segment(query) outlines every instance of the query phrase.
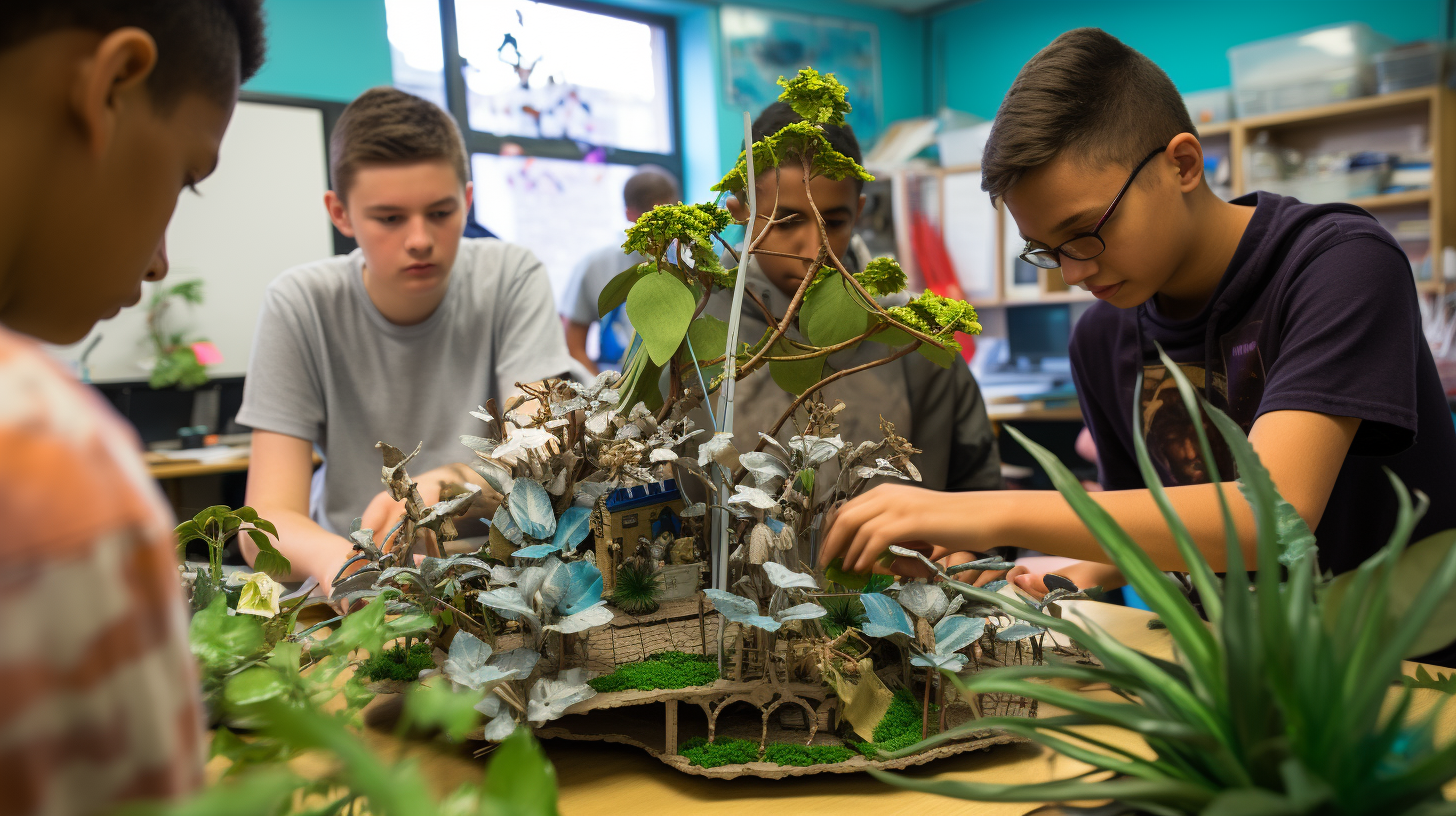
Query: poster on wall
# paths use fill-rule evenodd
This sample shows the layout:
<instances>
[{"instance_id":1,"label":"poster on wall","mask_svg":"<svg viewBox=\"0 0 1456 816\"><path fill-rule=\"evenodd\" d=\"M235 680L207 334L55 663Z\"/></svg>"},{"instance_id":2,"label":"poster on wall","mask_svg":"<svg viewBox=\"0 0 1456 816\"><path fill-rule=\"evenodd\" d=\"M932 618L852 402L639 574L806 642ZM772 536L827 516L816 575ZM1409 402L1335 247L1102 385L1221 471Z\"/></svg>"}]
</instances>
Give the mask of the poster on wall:
<instances>
[{"instance_id":1,"label":"poster on wall","mask_svg":"<svg viewBox=\"0 0 1456 816\"><path fill-rule=\"evenodd\" d=\"M720 26L725 66L727 105L757 113L777 99L782 89L776 84L779 76L792 76L807 65L823 73L833 73L846 88L853 109L846 117L863 150L867 151L877 139L881 125L880 55L877 30L873 25L837 18L797 15L738 6L723 6L720 11Z\"/></svg>"}]
</instances>

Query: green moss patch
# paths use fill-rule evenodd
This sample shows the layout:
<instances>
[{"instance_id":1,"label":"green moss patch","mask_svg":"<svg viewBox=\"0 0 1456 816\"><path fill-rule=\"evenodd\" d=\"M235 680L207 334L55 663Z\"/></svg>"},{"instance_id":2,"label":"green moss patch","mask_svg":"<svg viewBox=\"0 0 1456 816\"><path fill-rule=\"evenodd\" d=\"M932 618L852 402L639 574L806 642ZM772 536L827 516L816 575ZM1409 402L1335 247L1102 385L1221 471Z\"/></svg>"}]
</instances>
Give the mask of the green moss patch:
<instances>
[{"instance_id":1,"label":"green moss patch","mask_svg":"<svg viewBox=\"0 0 1456 816\"><path fill-rule=\"evenodd\" d=\"M711 684L719 678L716 658L677 651L664 651L651 656L645 661L619 665L613 673L589 680L589 686L599 692L611 692L633 690L645 691L667 689L676 689Z\"/></svg>"},{"instance_id":2,"label":"green moss patch","mask_svg":"<svg viewBox=\"0 0 1456 816\"><path fill-rule=\"evenodd\" d=\"M700 767L709 768L763 761L780 765L803 767L822 764L833 764L845 761L855 756L856 752L842 746L826 745L807 746L795 743L772 743L766 746L761 757L757 742L751 740L722 738L711 744L703 737L695 737L681 744L679 751L692 764Z\"/></svg>"},{"instance_id":3,"label":"green moss patch","mask_svg":"<svg viewBox=\"0 0 1456 816\"><path fill-rule=\"evenodd\" d=\"M408 682L417 679L421 671L434 668L430 645L424 642L412 644L407 652L402 646L396 646L368 659L362 663L357 673L370 681L393 680Z\"/></svg>"},{"instance_id":4,"label":"green moss patch","mask_svg":"<svg viewBox=\"0 0 1456 816\"><path fill-rule=\"evenodd\" d=\"M878 760L880 752L892 752L911 746L922 739L922 706L909 690L902 688L895 691L894 698L885 715L874 730L872 742L849 742L850 747L868 759ZM938 706L931 705L932 716L929 734L938 733L937 721Z\"/></svg>"}]
</instances>

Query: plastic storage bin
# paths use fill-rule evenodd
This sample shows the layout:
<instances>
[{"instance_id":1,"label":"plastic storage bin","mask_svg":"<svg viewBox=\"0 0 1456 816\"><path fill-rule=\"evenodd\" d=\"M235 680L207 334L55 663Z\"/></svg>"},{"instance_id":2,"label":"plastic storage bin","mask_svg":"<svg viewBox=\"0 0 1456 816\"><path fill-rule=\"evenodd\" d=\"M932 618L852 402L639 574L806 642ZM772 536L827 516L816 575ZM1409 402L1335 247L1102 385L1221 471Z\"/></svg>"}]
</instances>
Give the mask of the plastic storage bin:
<instances>
[{"instance_id":1,"label":"plastic storage bin","mask_svg":"<svg viewBox=\"0 0 1456 816\"><path fill-rule=\"evenodd\" d=\"M1246 117L1331 103L1371 94L1376 88L1373 55L1395 45L1393 40L1375 32L1363 23L1348 23L1312 29L1281 37L1248 43L1228 49L1238 117Z\"/></svg>"},{"instance_id":2,"label":"plastic storage bin","mask_svg":"<svg viewBox=\"0 0 1456 816\"><path fill-rule=\"evenodd\" d=\"M1424 41L1401 45L1374 55L1373 60L1376 71L1378 93L1386 93L1431 85L1437 82L1441 75L1445 52L1443 45L1435 42Z\"/></svg>"},{"instance_id":3,"label":"plastic storage bin","mask_svg":"<svg viewBox=\"0 0 1456 816\"><path fill-rule=\"evenodd\" d=\"M1210 124L1227 121L1232 116L1232 93L1230 88L1225 87L1184 94L1183 99L1194 125Z\"/></svg>"}]
</instances>

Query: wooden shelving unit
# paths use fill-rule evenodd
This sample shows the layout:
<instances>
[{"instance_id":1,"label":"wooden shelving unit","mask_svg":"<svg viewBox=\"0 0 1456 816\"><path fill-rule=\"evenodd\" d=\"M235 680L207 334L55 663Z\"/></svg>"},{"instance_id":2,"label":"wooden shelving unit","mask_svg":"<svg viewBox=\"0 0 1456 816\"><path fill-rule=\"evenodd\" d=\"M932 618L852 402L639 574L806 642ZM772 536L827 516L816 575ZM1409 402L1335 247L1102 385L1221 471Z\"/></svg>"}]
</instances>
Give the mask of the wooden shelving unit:
<instances>
[{"instance_id":1,"label":"wooden shelving unit","mask_svg":"<svg viewBox=\"0 0 1456 816\"><path fill-rule=\"evenodd\" d=\"M1448 143L1456 134L1456 93L1441 84L1298 110L1282 112L1197 126L1207 152L1227 152L1232 162L1232 195L1239 196L1251 191L1246 179L1245 152L1262 131L1269 131L1272 144L1309 148L1323 143L1337 143L1344 149L1384 149L1377 144L1383 138L1387 143L1404 129L1421 128L1432 153L1433 187L1350 199L1350 203L1369 211L1378 218L1397 215L1404 211L1430 220L1429 260L1432 271L1430 280L1417 280L1418 292L1437 295L1456 288L1456 283L1450 286L1441 278L1440 260L1443 246L1456 245L1456 156ZM1370 140L1362 144L1362 133Z\"/></svg>"},{"instance_id":2,"label":"wooden shelving unit","mask_svg":"<svg viewBox=\"0 0 1456 816\"><path fill-rule=\"evenodd\" d=\"M1422 127L1432 153L1433 187L1357 198L1348 201L1379 217L1405 212L1430 219L1429 256L1433 272L1430 280L1417 281L1418 292L1437 296L1456 289L1456 281L1449 285L1441 278L1440 261L1442 247L1456 244L1456 153L1448 143L1456 138L1456 93L1441 84L1304 109L1199 125L1198 131L1208 153L1227 153L1232 163L1232 195L1246 194L1244 152L1261 131L1270 131L1271 142L1305 149L1336 141L1346 150L1383 149L1374 144L1362 145L1363 134L1370 134L1370 140L1389 139L1392 129ZM1011 306L1030 303L1072 303L1093 300L1091 294L1064 286L1058 270L1039 270L1035 295L1025 286L1008 292L1008 253L1019 249L1008 245L1005 209L996 208L995 291L990 295L972 293L971 300L976 306ZM922 171L938 180L941 214L945 214L945 179L960 174L979 174L979 165L972 164Z\"/></svg>"}]
</instances>

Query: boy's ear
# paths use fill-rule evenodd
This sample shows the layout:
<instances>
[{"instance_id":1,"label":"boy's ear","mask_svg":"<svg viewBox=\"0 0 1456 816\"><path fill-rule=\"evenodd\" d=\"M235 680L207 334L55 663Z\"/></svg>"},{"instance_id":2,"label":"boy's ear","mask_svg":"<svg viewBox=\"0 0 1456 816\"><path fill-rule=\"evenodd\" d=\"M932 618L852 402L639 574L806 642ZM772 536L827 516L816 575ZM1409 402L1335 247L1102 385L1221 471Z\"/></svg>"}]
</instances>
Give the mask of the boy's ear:
<instances>
[{"instance_id":1,"label":"boy's ear","mask_svg":"<svg viewBox=\"0 0 1456 816\"><path fill-rule=\"evenodd\" d=\"M330 219L339 232L350 238L356 237L345 202L333 189L325 192L324 201ZM467 201L469 197L469 188L467 188Z\"/></svg>"},{"instance_id":2,"label":"boy's ear","mask_svg":"<svg viewBox=\"0 0 1456 816\"><path fill-rule=\"evenodd\" d=\"M867 200L867 196L862 193L858 196L858 200L852 223L857 223L864 210Z\"/></svg>"},{"instance_id":3,"label":"boy's ear","mask_svg":"<svg viewBox=\"0 0 1456 816\"><path fill-rule=\"evenodd\" d=\"M735 221L741 224L747 222L748 214L746 204L735 195L730 195L725 202L725 207L730 213Z\"/></svg>"},{"instance_id":4,"label":"boy's ear","mask_svg":"<svg viewBox=\"0 0 1456 816\"><path fill-rule=\"evenodd\" d=\"M1167 155L1171 156L1177 167L1179 190L1184 193L1188 193L1198 188L1202 181L1204 172L1204 159L1202 147L1195 135L1184 132L1173 138L1167 147Z\"/></svg>"},{"instance_id":5,"label":"boy's ear","mask_svg":"<svg viewBox=\"0 0 1456 816\"><path fill-rule=\"evenodd\" d=\"M94 154L99 155L107 149L118 127L117 122L124 106L136 103L146 91L144 84L157 62L157 46L149 33L137 27L122 27L104 36L90 55L83 60L72 87L71 100L73 111L85 132L85 141Z\"/></svg>"},{"instance_id":6,"label":"boy's ear","mask_svg":"<svg viewBox=\"0 0 1456 816\"><path fill-rule=\"evenodd\" d=\"M473 205L473 182L467 181L465 186L464 197L464 208L468 215L468 213Z\"/></svg>"}]
</instances>

